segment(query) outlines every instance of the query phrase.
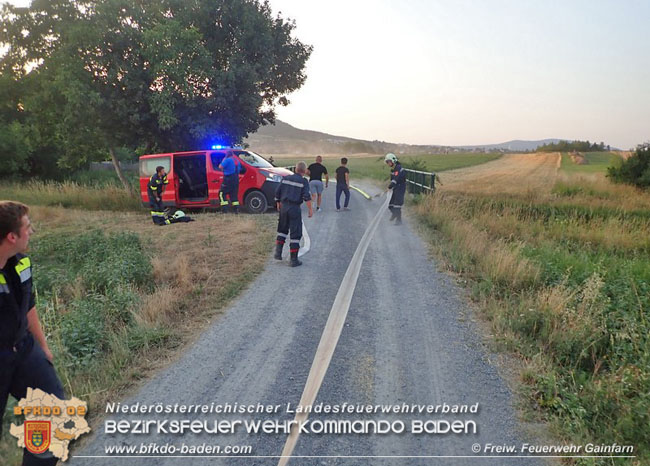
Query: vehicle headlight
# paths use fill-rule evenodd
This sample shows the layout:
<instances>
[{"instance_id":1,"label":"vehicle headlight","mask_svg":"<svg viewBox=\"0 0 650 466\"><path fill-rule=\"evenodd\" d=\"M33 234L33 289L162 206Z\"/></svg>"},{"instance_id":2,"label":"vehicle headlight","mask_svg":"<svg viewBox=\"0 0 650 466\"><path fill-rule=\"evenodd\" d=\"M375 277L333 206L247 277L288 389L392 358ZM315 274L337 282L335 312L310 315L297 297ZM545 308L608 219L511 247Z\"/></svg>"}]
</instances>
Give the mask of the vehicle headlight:
<instances>
[{"instance_id":1,"label":"vehicle headlight","mask_svg":"<svg viewBox=\"0 0 650 466\"><path fill-rule=\"evenodd\" d=\"M265 177L266 181L272 182L276 182L278 183L282 181L282 177L283 176L264 171L260 171Z\"/></svg>"}]
</instances>

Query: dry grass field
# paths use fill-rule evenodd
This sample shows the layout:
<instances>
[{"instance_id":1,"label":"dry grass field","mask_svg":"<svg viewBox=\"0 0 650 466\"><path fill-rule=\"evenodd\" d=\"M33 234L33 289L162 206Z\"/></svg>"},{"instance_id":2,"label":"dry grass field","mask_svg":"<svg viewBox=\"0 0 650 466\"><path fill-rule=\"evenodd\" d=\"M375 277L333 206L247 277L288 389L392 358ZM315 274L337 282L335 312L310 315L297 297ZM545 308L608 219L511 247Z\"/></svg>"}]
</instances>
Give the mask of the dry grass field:
<instances>
[{"instance_id":1,"label":"dry grass field","mask_svg":"<svg viewBox=\"0 0 650 466\"><path fill-rule=\"evenodd\" d=\"M160 227L153 224L147 212L110 212L34 205L29 213L36 231L30 242L37 296L37 307L55 357L55 366L69 396L76 396L89 403L91 420L102 413L100 408L106 400L115 400L137 387L139 382L174 358L183 347L197 337L233 297L247 287L263 269L273 243L274 216L225 215L217 213L191 214L197 221ZM13 437L4 434L0 447L1 464L18 464L20 455ZM11 402L4 420L4 433L12 420Z\"/></svg>"},{"instance_id":2,"label":"dry grass field","mask_svg":"<svg viewBox=\"0 0 650 466\"><path fill-rule=\"evenodd\" d=\"M634 445L636 459L616 460L616 464L650 465L650 439L646 433L650 420L650 208L650 193L628 186L613 184L591 165L567 165L560 154L512 154L482 165L442 173L443 184L433 196L416 199L415 211L424 226L434 252L451 272L463 277L492 328L498 348L516 354L521 360L520 378L528 416L548 421L558 440L573 444L605 444ZM595 465L615 464L610 460L594 458L575 460L576 464Z\"/></svg>"}]
</instances>

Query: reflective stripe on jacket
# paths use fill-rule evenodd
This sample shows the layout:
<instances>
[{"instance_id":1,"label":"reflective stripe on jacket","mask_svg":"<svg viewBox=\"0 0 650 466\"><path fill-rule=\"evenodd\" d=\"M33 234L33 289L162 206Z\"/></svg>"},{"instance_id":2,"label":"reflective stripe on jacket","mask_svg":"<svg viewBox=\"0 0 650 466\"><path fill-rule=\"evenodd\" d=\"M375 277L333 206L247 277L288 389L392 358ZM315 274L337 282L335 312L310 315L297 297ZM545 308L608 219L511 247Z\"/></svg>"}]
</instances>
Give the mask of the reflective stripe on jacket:
<instances>
[{"instance_id":1,"label":"reflective stripe on jacket","mask_svg":"<svg viewBox=\"0 0 650 466\"><path fill-rule=\"evenodd\" d=\"M4 272L0 271L0 348L11 347L19 340L24 337L27 331L27 314L35 304L35 298L33 292L31 263L30 258L21 254L17 254L8 260ZM15 271L15 280L4 275ZM14 295L20 293L20 297Z\"/></svg>"}]
</instances>

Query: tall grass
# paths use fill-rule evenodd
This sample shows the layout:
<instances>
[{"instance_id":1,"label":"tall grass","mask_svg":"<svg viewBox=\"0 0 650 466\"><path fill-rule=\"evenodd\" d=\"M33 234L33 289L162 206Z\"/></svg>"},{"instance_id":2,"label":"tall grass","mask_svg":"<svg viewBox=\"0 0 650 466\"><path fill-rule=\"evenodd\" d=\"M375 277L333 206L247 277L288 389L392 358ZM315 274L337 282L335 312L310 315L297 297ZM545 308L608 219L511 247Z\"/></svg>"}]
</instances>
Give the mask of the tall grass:
<instances>
[{"instance_id":1,"label":"tall grass","mask_svg":"<svg viewBox=\"0 0 650 466\"><path fill-rule=\"evenodd\" d=\"M140 198L129 195L124 189L111 184L105 185L82 185L72 181L59 182L53 181L42 181L33 180L24 182L0 182L0 199L8 199L22 202L31 205L56 206L89 210L130 211L135 211L141 208Z\"/></svg>"},{"instance_id":2,"label":"tall grass","mask_svg":"<svg viewBox=\"0 0 650 466\"><path fill-rule=\"evenodd\" d=\"M417 215L428 228L434 249L450 268L470 279L474 296L490 319L501 347L520 353L527 362L523 377L532 406L552 423L558 436L574 444L593 442L635 446L638 459L626 462L632 464L650 464L650 299L650 195L632 188L612 185L602 177L583 178L565 177L548 196L470 194L463 192L440 192L419 202L416 208ZM612 464L604 460L578 460L582 464Z\"/></svg>"}]
</instances>

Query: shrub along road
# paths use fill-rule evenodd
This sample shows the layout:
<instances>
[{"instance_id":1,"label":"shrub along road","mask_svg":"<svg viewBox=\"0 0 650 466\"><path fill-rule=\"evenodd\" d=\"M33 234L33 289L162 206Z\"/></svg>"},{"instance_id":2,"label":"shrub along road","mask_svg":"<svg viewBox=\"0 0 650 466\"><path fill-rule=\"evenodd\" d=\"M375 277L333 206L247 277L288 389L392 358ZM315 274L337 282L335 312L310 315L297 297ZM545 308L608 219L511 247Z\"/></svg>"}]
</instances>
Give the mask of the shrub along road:
<instances>
[{"instance_id":1,"label":"shrub along road","mask_svg":"<svg viewBox=\"0 0 650 466\"><path fill-rule=\"evenodd\" d=\"M471 420L476 424L477 434L329 434L301 433L290 464L474 464L472 459L385 458L392 456L476 456L471 447L479 443L483 455L487 444L520 446L526 439L525 429L517 420L511 392L491 361L495 359L485 347L462 294L449 276L439 273L427 255L426 247L407 221L400 228L389 223L387 210L368 248L338 344L314 405L472 405L479 403L478 414L405 413L397 414L310 414L310 421L369 420L402 421L409 431L414 420L459 420L471 430ZM324 328L343 277L361 239L383 201L383 197L368 201L353 191L350 212L334 212L334 188L325 191L324 209L305 221L311 240L311 251L303 256L303 267L294 268L270 259L265 272L235 301L222 318L204 332L180 360L156 376L123 405L213 405L280 405L276 413L264 414L116 414L107 416L108 421L195 419L203 421L226 420L293 420L295 413L286 411L288 402L294 409L299 403ZM208 457L191 459L191 464L276 464L287 438L287 434L248 434L241 425L235 434L106 434L104 423L98 425L83 449L74 452L70 465L117 464L115 458L106 458L106 447L150 445L188 445L253 446L250 457L217 459ZM544 464L538 459L488 458L480 460L482 465ZM156 458L156 464L187 464L187 458ZM132 458L120 460L129 465L152 464L150 458ZM327 456L368 456L384 458L323 458ZM152 446L149 455L162 454Z\"/></svg>"}]
</instances>

